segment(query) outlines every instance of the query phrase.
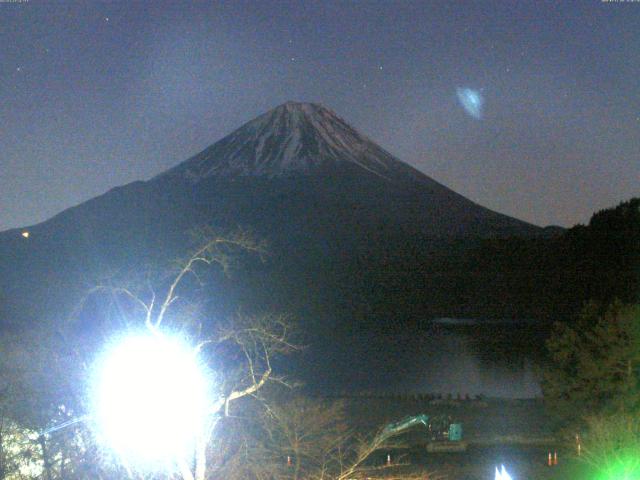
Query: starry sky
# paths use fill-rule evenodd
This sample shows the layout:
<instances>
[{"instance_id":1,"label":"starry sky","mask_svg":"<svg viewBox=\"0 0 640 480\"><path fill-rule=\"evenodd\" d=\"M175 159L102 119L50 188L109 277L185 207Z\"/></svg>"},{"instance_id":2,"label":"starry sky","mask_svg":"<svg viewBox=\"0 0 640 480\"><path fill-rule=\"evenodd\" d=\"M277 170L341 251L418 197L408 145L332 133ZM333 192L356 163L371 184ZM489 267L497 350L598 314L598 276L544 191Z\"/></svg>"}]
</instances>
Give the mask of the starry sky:
<instances>
[{"instance_id":1,"label":"starry sky","mask_svg":"<svg viewBox=\"0 0 640 480\"><path fill-rule=\"evenodd\" d=\"M571 1L348 1L110 2L48 2L33 0L0 0L0 230L36 223L118 185L149 178L196 153L255 116L288 100L318 102L328 107L404 161L479 204L536 224L569 226L587 222L592 212L640 194L640 2L591 0ZM482 115L469 115L456 92L477 92L482 101Z\"/></svg>"}]
</instances>

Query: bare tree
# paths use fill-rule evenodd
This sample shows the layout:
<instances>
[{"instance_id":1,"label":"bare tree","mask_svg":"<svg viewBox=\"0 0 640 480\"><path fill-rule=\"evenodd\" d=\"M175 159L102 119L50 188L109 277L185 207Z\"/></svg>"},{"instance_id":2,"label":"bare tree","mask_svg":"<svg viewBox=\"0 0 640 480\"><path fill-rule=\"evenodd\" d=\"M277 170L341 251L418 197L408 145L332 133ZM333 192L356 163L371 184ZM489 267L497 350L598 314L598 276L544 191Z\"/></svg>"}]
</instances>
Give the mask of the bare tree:
<instances>
[{"instance_id":1,"label":"bare tree","mask_svg":"<svg viewBox=\"0 0 640 480\"><path fill-rule=\"evenodd\" d=\"M211 322L202 306L202 300L211 294L205 290L212 265L224 272L230 270L234 256L241 251L263 256L265 247L244 233L223 237L205 231L199 233L199 245L190 255L174 264L171 273L154 282L153 274L128 283L115 280L104 282L91 289L76 314L80 314L88 299L95 297L106 298L113 312L138 321L141 326L153 332L177 328L191 336L196 353L209 362L213 371L220 372L216 382L219 387L218 393L209 406L208 420L197 439L193 462L186 460L179 466L178 477L184 480L205 480L209 478L272 480L341 480L382 477L387 478L439 478L425 473L397 472L402 466L373 465L370 460L375 451L400 446L393 439L379 435L361 435L347 427L344 404L303 398L270 398L264 394L269 385L285 384L284 379L274 374L273 358L298 349L292 338L292 323L286 316L238 314L224 321ZM88 441L84 441L82 451L74 451L74 440L66 447L56 445L56 463L48 462L51 478L112 478L114 473L93 464L100 457ZM65 349L81 371L92 345L70 341ZM134 472L119 472L117 477L143 478ZM223 369L219 359L229 360ZM235 369L228 368L229 364L237 365Z\"/></svg>"},{"instance_id":2,"label":"bare tree","mask_svg":"<svg viewBox=\"0 0 640 480\"><path fill-rule=\"evenodd\" d=\"M236 255L247 253L263 256L265 252L265 245L243 231L230 235L221 236L213 234L210 230L201 230L194 234L198 245L189 256L174 263L171 274L164 277L160 282L151 280L122 283L113 280L93 287L76 310L76 315L81 311L92 296L106 294L120 310L126 309L129 317L140 318L145 328L152 332L158 332L165 328L178 328L189 336L193 342L196 353L206 359L232 358L237 366L234 370L225 367L224 374L218 372L219 393L209 406L208 421L197 438L194 466L186 460L179 466L182 480L205 480L207 476L207 448L211 441L220 418L229 415L231 404L244 397L254 395L269 382L284 382L273 373L272 358L277 355L286 354L298 348L291 340L291 323L288 317L281 315L248 315L238 314L229 320L213 322L202 311L202 299L193 293L205 287L210 267L217 266L224 273L228 272Z\"/></svg>"},{"instance_id":3,"label":"bare tree","mask_svg":"<svg viewBox=\"0 0 640 480\"><path fill-rule=\"evenodd\" d=\"M381 451L400 448L406 446L396 438L382 433L383 429L373 434L358 433L349 425L346 402L297 396L287 399L277 397L267 401L261 416L261 421L245 425L246 431L238 434L234 440L237 446L233 452L225 451L225 462L218 461L218 477L233 480L342 480L371 478L436 480L442 477L405 463L400 459L395 459L394 464L376 463L374 459L379 459ZM243 428L236 423L235 432Z\"/></svg>"},{"instance_id":4,"label":"bare tree","mask_svg":"<svg viewBox=\"0 0 640 480\"><path fill-rule=\"evenodd\" d=\"M43 326L35 326L29 330L20 334L5 332L0 341L0 382L2 389L0 396L0 445L3 463L2 469L7 478L34 478L41 469L44 479L64 478L70 451L74 455L82 453L76 441L74 422L69 422L70 428L56 436L46 434L46 429L69 421L74 403L71 393L78 380L71 373L71 364L65 354L63 346L49 329Z\"/></svg>"}]
</instances>

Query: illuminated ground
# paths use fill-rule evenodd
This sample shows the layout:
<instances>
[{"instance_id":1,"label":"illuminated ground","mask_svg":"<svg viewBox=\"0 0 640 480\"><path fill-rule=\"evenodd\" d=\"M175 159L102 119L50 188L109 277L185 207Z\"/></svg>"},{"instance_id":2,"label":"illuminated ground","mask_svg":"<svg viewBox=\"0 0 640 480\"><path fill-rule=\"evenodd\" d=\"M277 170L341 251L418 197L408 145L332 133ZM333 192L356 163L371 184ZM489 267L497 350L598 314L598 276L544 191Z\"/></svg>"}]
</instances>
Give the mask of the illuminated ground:
<instances>
[{"instance_id":1,"label":"illuminated ground","mask_svg":"<svg viewBox=\"0 0 640 480\"><path fill-rule=\"evenodd\" d=\"M394 461L407 465L397 469L413 472L424 471L435 471L451 480L493 480L496 466L503 464L507 467L514 480L591 480L582 465L573 461L573 447L564 448L554 440L552 433L552 423L541 400L506 400L494 399L472 400L433 400L423 396L408 395L373 398L352 398L347 400L351 413L350 417L362 431L370 430L407 415L425 413L430 415L449 414L457 421L462 421L466 440L471 443L466 453L426 453L424 431L418 427L403 437L409 448L392 452L380 452L372 460L373 464L384 465L387 453L391 453ZM548 451L558 451L558 466L547 467Z\"/></svg>"},{"instance_id":2,"label":"illuminated ground","mask_svg":"<svg viewBox=\"0 0 640 480\"><path fill-rule=\"evenodd\" d=\"M427 471L435 472L450 480L493 480L496 466L505 465L514 480L591 480L584 471L583 466L573 460L568 460L566 452L561 452L559 464L550 468L546 464L546 452L541 449L524 449L511 447L507 448L502 447L476 448L471 447L465 454L430 454L417 449L401 452L394 452L395 461L406 465L397 469L408 472ZM385 454L380 454L374 461L381 465L385 462Z\"/></svg>"}]
</instances>

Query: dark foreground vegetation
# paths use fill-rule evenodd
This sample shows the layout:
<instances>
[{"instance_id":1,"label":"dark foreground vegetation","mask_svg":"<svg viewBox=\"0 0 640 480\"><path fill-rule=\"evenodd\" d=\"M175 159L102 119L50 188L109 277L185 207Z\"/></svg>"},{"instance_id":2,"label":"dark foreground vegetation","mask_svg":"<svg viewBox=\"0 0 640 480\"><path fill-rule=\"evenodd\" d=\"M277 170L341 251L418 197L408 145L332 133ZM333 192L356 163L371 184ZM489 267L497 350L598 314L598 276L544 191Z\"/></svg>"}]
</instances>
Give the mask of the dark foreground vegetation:
<instances>
[{"instance_id":1,"label":"dark foreground vegetation","mask_svg":"<svg viewBox=\"0 0 640 480\"><path fill-rule=\"evenodd\" d=\"M223 320L213 315L212 286L224 288L234 280L221 280L235 262L251 279L235 300L262 285L268 270L251 270L251 261L265 252L264 245L245 234L220 238L203 229L195 241L200 246L170 267L134 272L109 272L100 283L87 288L64 317L16 322L11 305L5 305L1 348L0 433L0 478L91 479L127 478L132 475L96 443L86 415L87 401L85 387L92 355L110 333L125 328L171 327L206 346L203 360L214 370L219 388L212 410L210 436L197 454L192 478L185 473L152 477L204 480L208 478L251 479L445 478L472 480L490 478L496 465L504 461L516 478L549 479L572 478L638 480L640 473L636 460L640 445L640 301L640 199L635 199L594 215L589 224L545 237L480 240L432 257L430 262L401 270L402 261L389 267L391 283L381 290L366 290L367 282L384 271L384 264L368 263L366 270L346 261L320 281L329 286L340 277L340 288L327 288L325 302L316 304L318 289L309 297L291 299L293 318L305 301L311 300L309 311L299 317L297 335L290 317L241 311ZM435 313L460 299L460 315L473 303L484 313L559 320L547 342L548 355L544 370L542 400L510 401L475 398L432 398L425 396L363 396L353 387L351 398L303 397L296 379L282 377L276 368L295 358L304 345L328 336L326 325L310 322L309 315L322 310L321 318L343 312L352 320L330 330L338 345L345 347L362 329L377 328L395 310L399 316L391 320L405 329L416 321L414 307L442 268L448 272L431 305L419 311ZM426 455L419 429L384 440L378 434L388 422L419 413L451 415L462 423L470 446L466 453ZM273 297L283 296L287 269L274 276ZM560 464L548 468L546 455L552 449L560 454ZM311 283L291 284L291 292L300 296ZM398 288L404 282L414 282L418 289ZM345 279L359 279L345 290ZM581 458L576 457L577 443L581 446ZM341 337L342 328L352 336Z\"/></svg>"}]
</instances>

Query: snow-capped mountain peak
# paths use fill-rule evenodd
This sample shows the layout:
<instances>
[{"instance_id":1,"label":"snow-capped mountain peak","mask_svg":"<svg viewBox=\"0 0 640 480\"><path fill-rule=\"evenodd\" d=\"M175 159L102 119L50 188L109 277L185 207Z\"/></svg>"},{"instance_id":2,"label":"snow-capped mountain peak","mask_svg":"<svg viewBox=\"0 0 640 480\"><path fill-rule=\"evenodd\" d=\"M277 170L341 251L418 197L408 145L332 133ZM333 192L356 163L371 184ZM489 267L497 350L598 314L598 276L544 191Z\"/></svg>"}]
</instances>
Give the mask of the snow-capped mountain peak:
<instances>
[{"instance_id":1,"label":"snow-capped mountain peak","mask_svg":"<svg viewBox=\"0 0 640 480\"><path fill-rule=\"evenodd\" d=\"M262 176L271 178L301 174L310 174L321 169L344 163L352 163L385 179L389 173L404 164L349 125L332 111L320 105L311 103L287 102L250 121L232 133L167 173L184 175L193 182L212 176Z\"/></svg>"}]
</instances>

